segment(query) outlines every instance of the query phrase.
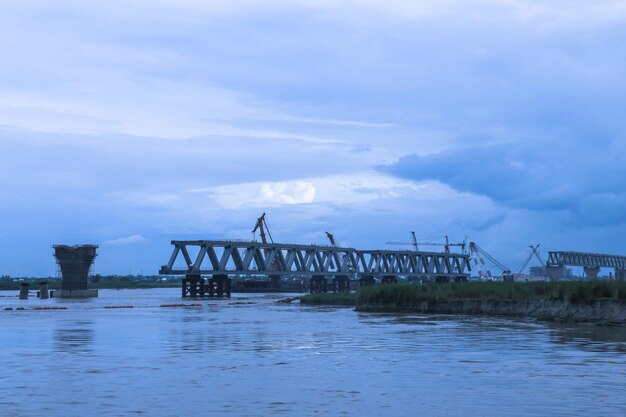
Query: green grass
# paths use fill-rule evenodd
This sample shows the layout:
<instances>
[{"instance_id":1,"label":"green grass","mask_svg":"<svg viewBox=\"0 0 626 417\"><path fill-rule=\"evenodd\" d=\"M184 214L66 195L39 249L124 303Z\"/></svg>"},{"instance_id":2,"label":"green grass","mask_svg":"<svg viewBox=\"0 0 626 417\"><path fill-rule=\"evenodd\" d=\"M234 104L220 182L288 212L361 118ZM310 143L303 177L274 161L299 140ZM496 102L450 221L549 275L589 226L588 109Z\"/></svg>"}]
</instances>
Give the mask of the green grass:
<instances>
[{"instance_id":1,"label":"green grass","mask_svg":"<svg viewBox=\"0 0 626 417\"><path fill-rule=\"evenodd\" d=\"M622 302L626 302L626 282L604 281L562 281L554 282L513 283L507 282L475 282L415 285L410 284L382 285L361 288L358 292L356 301L357 305L376 304L410 305L425 301L477 299L482 300L506 300L517 301L540 300L566 300L576 304L591 304L600 299L613 299Z\"/></svg>"},{"instance_id":2,"label":"green grass","mask_svg":"<svg viewBox=\"0 0 626 417\"><path fill-rule=\"evenodd\" d=\"M307 294L301 298L301 304L312 305L328 305L351 306L356 306L356 301L357 295L354 293L328 293L326 294Z\"/></svg>"}]
</instances>

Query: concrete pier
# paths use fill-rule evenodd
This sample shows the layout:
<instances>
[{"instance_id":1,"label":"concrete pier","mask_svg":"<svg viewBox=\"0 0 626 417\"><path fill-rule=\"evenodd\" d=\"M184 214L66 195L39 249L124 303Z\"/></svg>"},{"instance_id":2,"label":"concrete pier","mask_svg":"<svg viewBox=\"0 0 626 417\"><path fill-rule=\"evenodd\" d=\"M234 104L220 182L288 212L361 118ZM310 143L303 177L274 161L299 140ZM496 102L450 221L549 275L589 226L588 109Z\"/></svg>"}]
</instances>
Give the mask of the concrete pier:
<instances>
[{"instance_id":1,"label":"concrete pier","mask_svg":"<svg viewBox=\"0 0 626 417\"><path fill-rule=\"evenodd\" d=\"M49 297L48 284L46 281L41 281L43 282L39 282L39 293L38 295L40 299L48 299Z\"/></svg>"},{"instance_id":2,"label":"concrete pier","mask_svg":"<svg viewBox=\"0 0 626 417\"><path fill-rule=\"evenodd\" d=\"M600 267L596 266L597 267L592 267L584 266L583 269L586 276L588 280L596 280L598 276L600 269Z\"/></svg>"},{"instance_id":3,"label":"concrete pier","mask_svg":"<svg viewBox=\"0 0 626 417\"><path fill-rule=\"evenodd\" d=\"M88 277L91 266L96 256L97 245L77 245L73 246L65 245L54 245L55 255L62 274L61 289L52 292L52 296L58 298L74 298L97 297L99 291L88 289Z\"/></svg>"},{"instance_id":4,"label":"concrete pier","mask_svg":"<svg viewBox=\"0 0 626 417\"><path fill-rule=\"evenodd\" d=\"M28 299L30 283L22 283L21 282L20 287L19 299L23 299L24 300Z\"/></svg>"},{"instance_id":5,"label":"concrete pier","mask_svg":"<svg viewBox=\"0 0 626 417\"><path fill-rule=\"evenodd\" d=\"M546 265L546 271L551 282L552 281L559 281L565 269L564 266L552 266L548 265L547 267Z\"/></svg>"}]
</instances>

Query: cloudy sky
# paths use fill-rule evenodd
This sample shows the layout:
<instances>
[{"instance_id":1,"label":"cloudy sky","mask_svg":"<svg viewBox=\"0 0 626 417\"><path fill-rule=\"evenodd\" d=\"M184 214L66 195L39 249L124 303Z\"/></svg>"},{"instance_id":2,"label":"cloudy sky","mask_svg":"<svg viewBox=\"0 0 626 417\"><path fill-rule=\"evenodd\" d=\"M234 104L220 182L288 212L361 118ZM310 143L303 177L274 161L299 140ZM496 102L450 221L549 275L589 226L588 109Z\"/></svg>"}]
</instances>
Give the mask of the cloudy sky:
<instances>
[{"instance_id":1,"label":"cloudy sky","mask_svg":"<svg viewBox=\"0 0 626 417\"><path fill-rule=\"evenodd\" d=\"M277 242L326 243L324 230L332 231L342 246L382 249L387 241L408 241L411 229L424 241L441 241L445 234L458 241L468 236L513 270L523 262L529 244L541 243L544 251L564 249L626 254L626 5L625 1L493 0L489 1L295 0L58 1L0 1L0 274L43 276L55 273L51 244L99 243L97 273L156 273L169 256L171 238L250 238L255 219L265 211Z\"/></svg>"}]
</instances>

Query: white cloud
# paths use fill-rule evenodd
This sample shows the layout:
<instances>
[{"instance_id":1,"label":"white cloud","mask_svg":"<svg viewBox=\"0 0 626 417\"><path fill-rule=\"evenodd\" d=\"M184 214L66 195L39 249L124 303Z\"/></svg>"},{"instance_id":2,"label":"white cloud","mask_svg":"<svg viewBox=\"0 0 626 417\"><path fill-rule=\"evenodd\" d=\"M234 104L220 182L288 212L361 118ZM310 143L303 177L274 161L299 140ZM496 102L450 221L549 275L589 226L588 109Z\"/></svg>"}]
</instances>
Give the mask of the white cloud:
<instances>
[{"instance_id":1,"label":"white cloud","mask_svg":"<svg viewBox=\"0 0 626 417\"><path fill-rule=\"evenodd\" d=\"M103 241L103 245L110 246L121 246L130 245L148 242L148 240L141 235L137 234L129 236L117 238L110 240Z\"/></svg>"}]
</instances>

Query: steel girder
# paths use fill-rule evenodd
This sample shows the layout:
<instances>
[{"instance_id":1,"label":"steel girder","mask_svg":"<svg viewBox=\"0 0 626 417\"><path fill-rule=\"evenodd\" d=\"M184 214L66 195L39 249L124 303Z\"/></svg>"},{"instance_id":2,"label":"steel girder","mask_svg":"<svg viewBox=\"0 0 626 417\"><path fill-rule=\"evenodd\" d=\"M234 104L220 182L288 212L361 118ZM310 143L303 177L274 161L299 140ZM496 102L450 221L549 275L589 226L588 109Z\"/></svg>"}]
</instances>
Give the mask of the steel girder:
<instances>
[{"instance_id":1,"label":"steel girder","mask_svg":"<svg viewBox=\"0 0 626 417\"><path fill-rule=\"evenodd\" d=\"M320 245L306 245L215 240L198 240L196 241L171 241L174 248L168 264L161 267L160 274L174 275L193 274L229 274L242 276L265 275L306 275L345 274L356 273L362 275L400 275L424 278L434 276L467 276L471 270L468 255L447 253L406 251L366 250ZM184 266L176 266L179 257L184 262Z\"/></svg>"},{"instance_id":2,"label":"steel girder","mask_svg":"<svg viewBox=\"0 0 626 417\"><path fill-rule=\"evenodd\" d=\"M549 252L547 266L575 266L598 267L611 267L620 270L626 269L626 257L622 256L577 252Z\"/></svg>"}]
</instances>

